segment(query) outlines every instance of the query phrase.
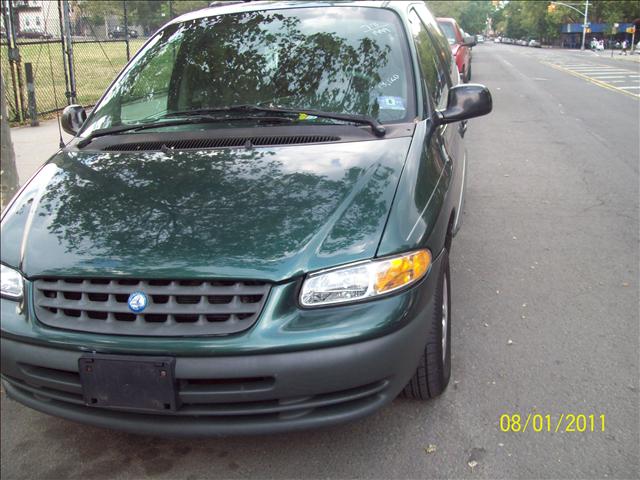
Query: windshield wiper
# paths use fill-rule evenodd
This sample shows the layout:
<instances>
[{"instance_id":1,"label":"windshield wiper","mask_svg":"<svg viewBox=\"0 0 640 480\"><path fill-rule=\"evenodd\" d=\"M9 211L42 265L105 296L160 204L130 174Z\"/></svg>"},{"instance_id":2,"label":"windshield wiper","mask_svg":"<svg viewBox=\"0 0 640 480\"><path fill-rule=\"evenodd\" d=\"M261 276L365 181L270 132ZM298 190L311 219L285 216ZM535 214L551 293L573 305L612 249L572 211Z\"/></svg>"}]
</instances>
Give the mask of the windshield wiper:
<instances>
[{"instance_id":1,"label":"windshield wiper","mask_svg":"<svg viewBox=\"0 0 640 480\"><path fill-rule=\"evenodd\" d=\"M256 105L237 105L224 107L188 110L169 113L164 117L208 115L223 113L278 113L288 115L294 115L297 119L302 114L313 117L332 119L361 124L365 124L371 126L373 132L376 136L381 137L385 135L386 131L385 127L378 122L375 118L365 115L351 114L328 112L303 108L299 109Z\"/></svg>"},{"instance_id":2,"label":"windshield wiper","mask_svg":"<svg viewBox=\"0 0 640 480\"><path fill-rule=\"evenodd\" d=\"M381 137L385 135L386 129L375 118L364 115L348 114L321 111L310 109L298 109L253 105L238 105L216 108L187 110L168 113L159 118L164 119L174 117L191 117L166 121L151 121L153 122L118 126L95 130L77 143L78 148L84 148L95 138L127 132L133 132L148 129L183 125L189 124L221 122L222 121L251 119L263 121L293 121L299 118L301 114L317 117L369 125L376 136ZM273 113L288 115L290 117L259 116L253 115L236 115L240 113Z\"/></svg>"},{"instance_id":3,"label":"windshield wiper","mask_svg":"<svg viewBox=\"0 0 640 480\"><path fill-rule=\"evenodd\" d=\"M89 144L95 138L109 135L113 135L125 132L130 132L148 129L191 124L220 122L224 121L233 120L253 119L263 121L281 122L284 121L294 121L288 118L269 116L247 116L237 117L204 115L200 114L191 118L186 118L167 121L154 121L147 123L143 123L119 126L95 130L86 137L78 142L78 148L83 148ZM175 114L169 114L160 118L166 118Z\"/></svg>"}]
</instances>

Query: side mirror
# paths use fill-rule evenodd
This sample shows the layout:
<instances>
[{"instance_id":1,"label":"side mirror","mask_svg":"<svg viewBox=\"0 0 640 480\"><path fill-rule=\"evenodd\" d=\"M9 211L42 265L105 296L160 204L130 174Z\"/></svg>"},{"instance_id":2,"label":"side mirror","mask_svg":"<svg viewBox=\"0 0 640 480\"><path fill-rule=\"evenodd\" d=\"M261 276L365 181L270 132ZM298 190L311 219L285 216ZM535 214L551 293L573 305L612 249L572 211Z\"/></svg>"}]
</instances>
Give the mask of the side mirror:
<instances>
[{"instance_id":1,"label":"side mirror","mask_svg":"<svg viewBox=\"0 0 640 480\"><path fill-rule=\"evenodd\" d=\"M477 45L477 41L476 36L474 36L468 35L464 37L463 44L465 46L472 47Z\"/></svg>"},{"instance_id":2,"label":"side mirror","mask_svg":"<svg viewBox=\"0 0 640 480\"><path fill-rule=\"evenodd\" d=\"M74 104L66 107L63 111L61 118L61 125L63 130L67 133L75 136L80 129L87 118L86 110L80 105Z\"/></svg>"},{"instance_id":3,"label":"side mirror","mask_svg":"<svg viewBox=\"0 0 640 480\"><path fill-rule=\"evenodd\" d=\"M449 90L447 108L443 111L436 111L434 115L434 122L438 125L452 123L488 114L492 111L492 98L490 92L487 87L479 84L465 84L453 87Z\"/></svg>"}]
</instances>

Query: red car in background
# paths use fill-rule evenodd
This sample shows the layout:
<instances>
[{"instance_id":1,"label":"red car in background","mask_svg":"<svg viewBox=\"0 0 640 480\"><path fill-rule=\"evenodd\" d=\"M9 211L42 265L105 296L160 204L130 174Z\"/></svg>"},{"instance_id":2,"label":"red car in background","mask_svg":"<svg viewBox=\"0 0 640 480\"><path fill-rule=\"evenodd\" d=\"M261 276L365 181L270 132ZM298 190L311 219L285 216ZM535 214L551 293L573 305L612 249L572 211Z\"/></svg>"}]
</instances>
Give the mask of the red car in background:
<instances>
[{"instance_id":1,"label":"red car in background","mask_svg":"<svg viewBox=\"0 0 640 480\"><path fill-rule=\"evenodd\" d=\"M476 42L474 37L464 35L456 20L452 18L436 18L441 29L447 38L452 49L452 53L455 59L462 82L467 83L471 77L471 47L475 46Z\"/></svg>"}]
</instances>

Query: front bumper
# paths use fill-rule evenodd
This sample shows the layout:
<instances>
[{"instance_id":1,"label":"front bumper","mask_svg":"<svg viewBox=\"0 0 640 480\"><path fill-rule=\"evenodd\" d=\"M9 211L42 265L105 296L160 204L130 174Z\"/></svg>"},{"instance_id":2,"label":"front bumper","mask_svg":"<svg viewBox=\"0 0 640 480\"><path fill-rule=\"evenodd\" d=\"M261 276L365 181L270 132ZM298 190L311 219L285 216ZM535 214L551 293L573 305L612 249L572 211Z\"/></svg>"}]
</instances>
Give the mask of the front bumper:
<instances>
[{"instance_id":1,"label":"front bumper","mask_svg":"<svg viewBox=\"0 0 640 480\"><path fill-rule=\"evenodd\" d=\"M197 356L176 354L176 378L181 406L177 411L165 414L137 413L88 406L84 405L78 371L78 359L83 355L82 351L29 342L4 334L1 340L2 378L7 394L17 401L42 412L80 422L137 433L167 436L203 436L269 433L327 426L362 417L373 412L394 399L410 379L423 352L428 332L429 318L433 311L433 295L440 265L437 258L429 275L415 287L399 294L406 297L406 307L398 321L400 327L385 335L351 343L330 347L305 349L275 353L250 353L239 355ZM111 351L103 349L102 353L115 353Z\"/></svg>"}]
</instances>

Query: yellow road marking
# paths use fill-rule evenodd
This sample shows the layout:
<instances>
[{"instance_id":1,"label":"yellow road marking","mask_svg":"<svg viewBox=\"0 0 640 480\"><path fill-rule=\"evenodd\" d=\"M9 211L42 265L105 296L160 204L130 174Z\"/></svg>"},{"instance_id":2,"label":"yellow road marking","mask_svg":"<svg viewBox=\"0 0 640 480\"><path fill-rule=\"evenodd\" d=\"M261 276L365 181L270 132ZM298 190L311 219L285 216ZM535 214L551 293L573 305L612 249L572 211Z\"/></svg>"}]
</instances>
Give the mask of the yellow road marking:
<instances>
[{"instance_id":1,"label":"yellow road marking","mask_svg":"<svg viewBox=\"0 0 640 480\"><path fill-rule=\"evenodd\" d=\"M543 61L540 62L553 68L570 74L579 78L581 78L595 85L614 91L625 94L634 98L640 99L640 95L632 93L602 81L593 78L575 71L565 68L559 65Z\"/></svg>"}]
</instances>

